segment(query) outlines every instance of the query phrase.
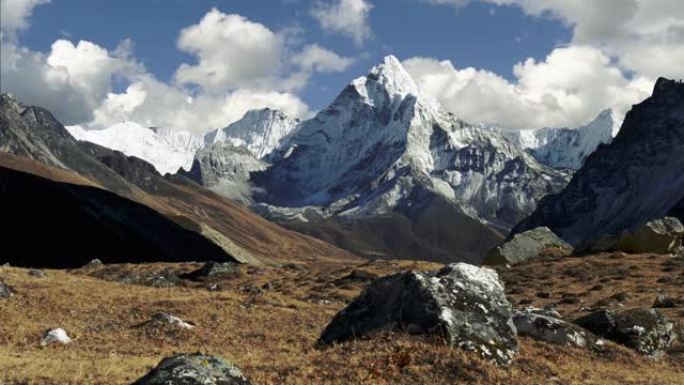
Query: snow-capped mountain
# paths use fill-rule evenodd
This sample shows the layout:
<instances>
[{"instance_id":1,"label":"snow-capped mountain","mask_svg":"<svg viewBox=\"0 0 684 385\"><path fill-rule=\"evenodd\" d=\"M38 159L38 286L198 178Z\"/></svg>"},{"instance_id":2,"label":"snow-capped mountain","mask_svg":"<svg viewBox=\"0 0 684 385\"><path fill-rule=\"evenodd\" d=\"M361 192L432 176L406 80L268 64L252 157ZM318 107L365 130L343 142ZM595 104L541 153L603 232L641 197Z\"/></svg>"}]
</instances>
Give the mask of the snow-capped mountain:
<instances>
[{"instance_id":1,"label":"snow-capped mountain","mask_svg":"<svg viewBox=\"0 0 684 385\"><path fill-rule=\"evenodd\" d=\"M536 211L512 231L516 233L540 226L547 226L565 240L576 246L605 234L614 234L668 214L681 216L684 199L684 101L684 83L661 78L656 82L652 96L634 107L627 114L619 133L609 145L599 147L575 174L571 182L560 194L547 196L540 203Z\"/></svg>"},{"instance_id":2,"label":"snow-capped mountain","mask_svg":"<svg viewBox=\"0 0 684 385\"><path fill-rule=\"evenodd\" d=\"M247 111L242 118L224 128L215 130L210 132L205 135L205 142L206 146L217 143L227 143L236 147L246 147L256 158L261 158L269 153L278 146L282 138L288 134L299 124L299 120L290 118L281 111L267 108Z\"/></svg>"},{"instance_id":3,"label":"snow-capped mountain","mask_svg":"<svg viewBox=\"0 0 684 385\"><path fill-rule=\"evenodd\" d=\"M268 164L257 158L246 147L237 147L228 143L218 142L198 150L189 173L181 170L180 173L208 188L228 198L248 204L251 203L251 187L249 181L251 172L264 170Z\"/></svg>"},{"instance_id":4,"label":"snow-capped mountain","mask_svg":"<svg viewBox=\"0 0 684 385\"><path fill-rule=\"evenodd\" d=\"M196 150L202 147L204 143L203 137L186 132L156 127L148 128L134 122L127 121L115 124L105 129L97 130L86 130L79 126L70 126L66 127L70 134L78 140L87 141L115 150L120 151L129 156L135 156L150 163L162 174L177 172L181 168L190 170Z\"/></svg>"},{"instance_id":5,"label":"snow-capped mountain","mask_svg":"<svg viewBox=\"0 0 684 385\"><path fill-rule=\"evenodd\" d=\"M305 121L266 158L273 166L253 176L253 181L268 192L259 199L272 206L291 207L320 206L327 214L355 218L365 218L397 211L406 211L421 204L419 200L436 194L458 206L468 215L504 229L509 228L533 211L537 201L546 194L560 191L568 181L568 174L543 165L523 150L489 127L468 124L445 112L436 100L422 93L414 81L394 56L388 56L366 76L355 79L341 93L331 105L309 120Z\"/></svg>"},{"instance_id":6,"label":"snow-capped mountain","mask_svg":"<svg viewBox=\"0 0 684 385\"><path fill-rule=\"evenodd\" d=\"M528 151L540 162L551 167L577 170L581 167L587 157L596 150L599 145L609 143L616 134L622 122L616 116L611 109L603 110L593 121L586 125L576 128L545 128L538 130L499 130L499 132L516 145Z\"/></svg>"}]
</instances>

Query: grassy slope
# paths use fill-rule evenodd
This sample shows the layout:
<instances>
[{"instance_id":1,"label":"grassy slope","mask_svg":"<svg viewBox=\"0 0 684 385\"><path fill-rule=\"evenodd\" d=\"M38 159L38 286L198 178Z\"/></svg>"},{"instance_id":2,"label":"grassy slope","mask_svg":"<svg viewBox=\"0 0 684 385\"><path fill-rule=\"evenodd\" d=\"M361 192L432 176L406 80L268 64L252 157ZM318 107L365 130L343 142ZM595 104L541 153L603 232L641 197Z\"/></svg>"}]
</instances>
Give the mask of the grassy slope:
<instances>
[{"instance_id":1,"label":"grassy slope","mask_svg":"<svg viewBox=\"0 0 684 385\"><path fill-rule=\"evenodd\" d=\"M212 292L205 289L206 283L187 283L179 288L159 289L103 280L129 271L191 271L197 264L154 264L150 265L118 265L72 272L49 270L47 278L39 279L28 275L25 269L0 267L0 277L18 291L10 300L0 300L0 384L127 384L145 373L163 357L176 352L202 351L223 356L238 364L255 384L521 384L680 384L684 374L684 359L678 354L656 362L611 344L612 353L599 356L580 350L556 346L521 338L521 353L510 368L498 369L465 352L447 347L435 339L386 333L369 340L351 342L320 351L314 347L316 339L331 317L363 289L364 283L335 283L353 268L326 266L242 267L240 276L220 280L222 291ZM588 259L567 259L557 263L537 262L502 272L514 302L530 298L535 306L561 300L563 291L572 291L588 302L622 291L637 293L630 297L628 306L649 306L658 288L675 295L683 295L684 285L655 281L681 278L684 268L663 257L601 256ZM199 325L193 331L180 331L139 326L157 311L167 311ZM403 262L370 262L354 267L380 275L408 268L433 269L435 264ZM72 345L39 348L40 334L49 327L63 327L76 339ZM574 315L581 304L561 304L561 313ZM551 299L541 299L532 294L541 289L551 292ZM667 312L673 318L684 319L684 308ZM256 288L271 282L272 288L259 294ZM587 262L592 267L587 274L580 273ZM606 279L601 289L590 289Z\"/></svg>"}]
</instances>

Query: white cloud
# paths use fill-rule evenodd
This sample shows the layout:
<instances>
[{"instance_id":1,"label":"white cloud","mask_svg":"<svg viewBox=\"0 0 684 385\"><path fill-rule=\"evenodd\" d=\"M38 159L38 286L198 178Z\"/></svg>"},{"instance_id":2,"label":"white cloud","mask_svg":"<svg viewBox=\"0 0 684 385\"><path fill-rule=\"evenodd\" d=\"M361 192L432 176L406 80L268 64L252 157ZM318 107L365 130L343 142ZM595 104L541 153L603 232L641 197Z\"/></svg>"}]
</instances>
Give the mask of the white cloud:
<instances>
[{"instance_id":1,"label":"white cloud","mask_svg":"<svg viewBox=\"0 0 684 385\"><path fill-rule=\"evenodd\" d=\"M319 2L312 8L311 14L319 23L323 29L328 31L342 34L351 37L357 45L360 45L366 40L372 36L371 28L368 23L368 16L373 6L367 0L335 0L325 3Z\"/></svg>"},{"instance_id":2,"label":"white cloud","mask_svg":"<svg viewBox=\"0 0 684 385\"><path fill-rule=\"evenodd\" d=\"M281 68L284 41L282 37L261 24L250 21L239 15L223 13L214 8L204 16L200 22L182 30L178 40L178 48L197 56L197 65L181 64L176 73L176 80L181 84L195 83L210 92L221 92L239 87L263 86L273 82Z\"/></svg>"},{"instance_id":3,"label":"white cloud","mask_svg":"<svg viewBox=\"0 0 684 385\"><path fill-rule=\"evenodd\" d=\"M343 71L353 64L354 60L346 57L342 57L335 53L316 44L305 47L300 53L293 55L292 61L302 69L307 72L319 72L323 73L332 72L339 72Z\"/></svg>"},{"instance_id":4,"label":"white cloud","mask_svg":"<svg viewBox=\"0 0 684 385\"><path fill-rule=\"evenodd\" d=\"M51 0L2 0L0 3L0 30L3 35L13 40L16 32L28 28L29 24L29 18L31 15L34 7L47 3Z\"/></svg>"},{"instance_id":5,"label":"white cloud","mask_svg":"<svg viewBox=\"0 0 684 385\"><path fill-rule=\"evenodd\" d=\"M3 39L0 70L0 84L3 92L10 92L20 100L48 108L66 124L75 124L90 120L94 109L104 100L111 86L111 78L119 64L117 60L109 55L105 49L87 41L82 41L75 45L68 41L58 40L53 44L49 54L34 52Z\"/></svg>"},{"instance_id":6,"label":"white cloud","mask_svg":"<svg viewBox=\"0 0 684 385\"><path fill-rule=\"evenodd\" d=\"M501 5L518 7L531 16L558 18L573 29L572 45L591 45L600 49L607 55L616 59L619 66L625 70L634 72L639 76L680 78L684 77L684 7L680 0L496 0L471 0ZM430 3L462 6L472 1L466 0L422 0Z\"/></svg>"},{"instance_id":7,"label":"white cloud","mask_svg":"<svg viewBox=\"0 0 684 385\"><path fill-rule=\"evenodd\" d=\"M648 96L652 90L653 80L644 78L628 79L621 70L612 65L610 59L598 49L590 46L571 46L553 50L541 63L530 59L514 66L515 82L511 82L491 72L472 68L456 69L450 61L440 61L429 58L412 58L404 61L405 67L424 91L436 97L447 110L468 121L490 123L515 128L540 128L545 126L566 127L578 126L591 120L603 109L611 107L619 114L623 114L634 104Z\"/></svg>"}]
</instances>

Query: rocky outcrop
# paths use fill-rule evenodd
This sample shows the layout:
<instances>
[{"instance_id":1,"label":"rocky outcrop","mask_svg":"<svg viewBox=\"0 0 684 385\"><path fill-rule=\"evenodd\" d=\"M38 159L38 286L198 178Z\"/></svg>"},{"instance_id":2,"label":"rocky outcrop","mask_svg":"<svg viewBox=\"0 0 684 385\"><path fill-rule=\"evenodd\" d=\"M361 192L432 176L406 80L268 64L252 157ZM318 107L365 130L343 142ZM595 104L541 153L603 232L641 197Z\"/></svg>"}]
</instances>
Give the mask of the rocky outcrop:
<instances>
[{"instance_id":1,"label":"rocky outcrop","mask_svg":"<svg viewBox=\"0 0 684 385\"><path fill-rule=\"evenodd\" d=\"M553 233L552 231L545 227L540 227L514 235L511 239L504 242L489 252L483 263L487 265L494 265L507 264L512 265L537 256L546 249L553 248L558 248L562 249L569 255L572 251L572 247Z\"/></svg>"},{"instance_id":2,"label":"rocky outcrop","mask_svg":"<svg viewBox=\"0 0 684 385\"><path fill-rule=\"evenodd\" d=\"M219 262L209 261L204 264L200 269L193 271L182 276L183 278L194 279L199 279L213 277L218 276L235 275L239 275L240 273L239 265L235 263L225 262Z\"/></svg>"},{"instance_id":3,"label":"rocky outcrop","mask_svg":"<svg viewBox=\"0 0 684 385\"><path fill-rule=\"evenodd\" d=\"M68 335L64 329L60 328L51 329L46 331L41 341L41 346L45 347L51 344L60 344L64 345L72 342L72 339Z\"/></svg>"},{"instance_id":4,"label":"rocky outcrop","mask_svg":"<svg viewBox=\"0 0 684 385\"><path fill-rule=\"evenodd\" d=\"M545 225L563 239L576 246L606 234L616 234L652 220L663 217L678 206L684 197L684 138L684 83L661 78L656 82L652 96L634 107L627 114L619 133L610 144L601 146L587 158L582 168L576 173L568 186L560 193L543 198L534 213L514 228L513 234Z\"/></svg>"},{"instance_id":5,"label":"rocky outcrop","mask_svg":"<svg viewBox=\"0 0 684 385\"><path fill-rule=\"evenodd\" d=\"M527 336L555 344L576 346L577 347L593 349L601 349L605 343L585 329L573 324L560 319L557 313L554 314L542 309L531 308L527 308L516 312L515 310L513 320L519 335Z\"/></svg>"},{"instance_id":6,"label":"rocky outcrop","mask_svg":"<svg viewBox=\"0 0 684 385\"><path fill-rule=\"evenodd\" d=\"M221 358L200 353L192 354L179 354L165 358L151 371L131 385L250 385L250 383L236 366L229 362Z\"/></svg>"},{"instance_id":7,"label":"rocky outcrop","mask_svg":"<svg viewBox=\"0 0 684 385\"><path fill-rule=\"evenodd\" d=\"M575 323L599 336L631 348L640 353L656 357L661 355L681 338L678 333L673 322L669 320L657 310L637 308L621 312L616 312L604 309L595 312L576 320Z\"/></svg>"},{"instance_id":8,"label":"rocky outcrop","mask_svg":"<svg viewBox=\"0 0 684 385\"><path fill-rule=\"evenodd\" d=\"M512 309L504 293L503 285L494 270L460 263L450 265L438 272L428 273L411 271L380 278L371 283L357 299L337 314L323 332L319 340L322 345L366 336L381 330L400 330L416 333L427 333L443 335L452 346L478 352L481 356L501 364L509 364L517 351L516 330L512 320Z\"/></svg>"},{"instance_id":9,"label":"rocky outcrop","mask_svg":"<svg viewBox=\"0 0 684 385\"><path fill-rule=\"evenodd\" d=\"M682 246L682 240L684 236L684 226L677 218L669 217L654 220L636 228L624 231L617 235L606 235L582 245L577 248L583 253L595 253L607 251L620 251L630 253L646 253L665 254L674 253L680 250Z\"/></svg>"}]
</instances>

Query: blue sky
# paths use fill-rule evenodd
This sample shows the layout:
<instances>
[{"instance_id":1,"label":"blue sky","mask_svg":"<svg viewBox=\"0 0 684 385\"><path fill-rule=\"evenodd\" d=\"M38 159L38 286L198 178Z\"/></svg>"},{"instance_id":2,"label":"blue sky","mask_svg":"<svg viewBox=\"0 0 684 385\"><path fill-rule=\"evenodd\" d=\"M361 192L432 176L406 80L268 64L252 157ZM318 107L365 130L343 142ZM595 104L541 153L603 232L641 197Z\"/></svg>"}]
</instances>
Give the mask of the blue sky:
<instances>
[{"instance_id":1,"label":"blue sky","mask_svg":"<svg viewBox=\"0 0 684 385\"><path fill-rule=\"evenodd\" d=\"M1 44L0 91L9 92L25 103L47 107L63 122L98 129L123 120L197 132L225 126L253 108L274 107L294 117L306 118L325 107L350 80L364 74L387 54L396 55L423 92L437 99L445 109L468 121L516 128L575 127L588 123L603 109L612 108L618 120L634 105L649 95L656 77L684 78L684 4L679 0L278 0L267 1L151 0L2 0L0 16Z\"/></svg>"},{"instance_id":2,"label":"blue sky","mask_svg":"<svg viewBox=\"0 0 684 385\"><path fill-rule=\"evenodd\" d=\"M240 14L275 31L295 27L300 28L304 41L318 43L342 55L358 57L354 64L341 73L317 75L300 94L313 109L321 109L352 79L363 74L386 54L393 54L401 59L417 56L433 57L450 60L459 67L470 66L489 70L511 79L513 65L529 57L543 59L553 48L569 41L572 32L560 21L547 18L536 18L525 14L520 8L473 3L459 9L446 6L427 6L415 0L388 0L375 2L369 19L374 35L361 47L346 37L324 31L308 13L311 1L273 1L141 0L54 0L50 5L36 8L33 15L31 28L21 35L21 41L29 48L43 52L48 51L55 39L88 40L112 50L124 39L131 39L135 45L135 55L161 80L170 81L179 63L193 60L192 56L179 50L176 46L179 30L198 22L213 7L227 14Z\"/></svg>"}]
</instances>

